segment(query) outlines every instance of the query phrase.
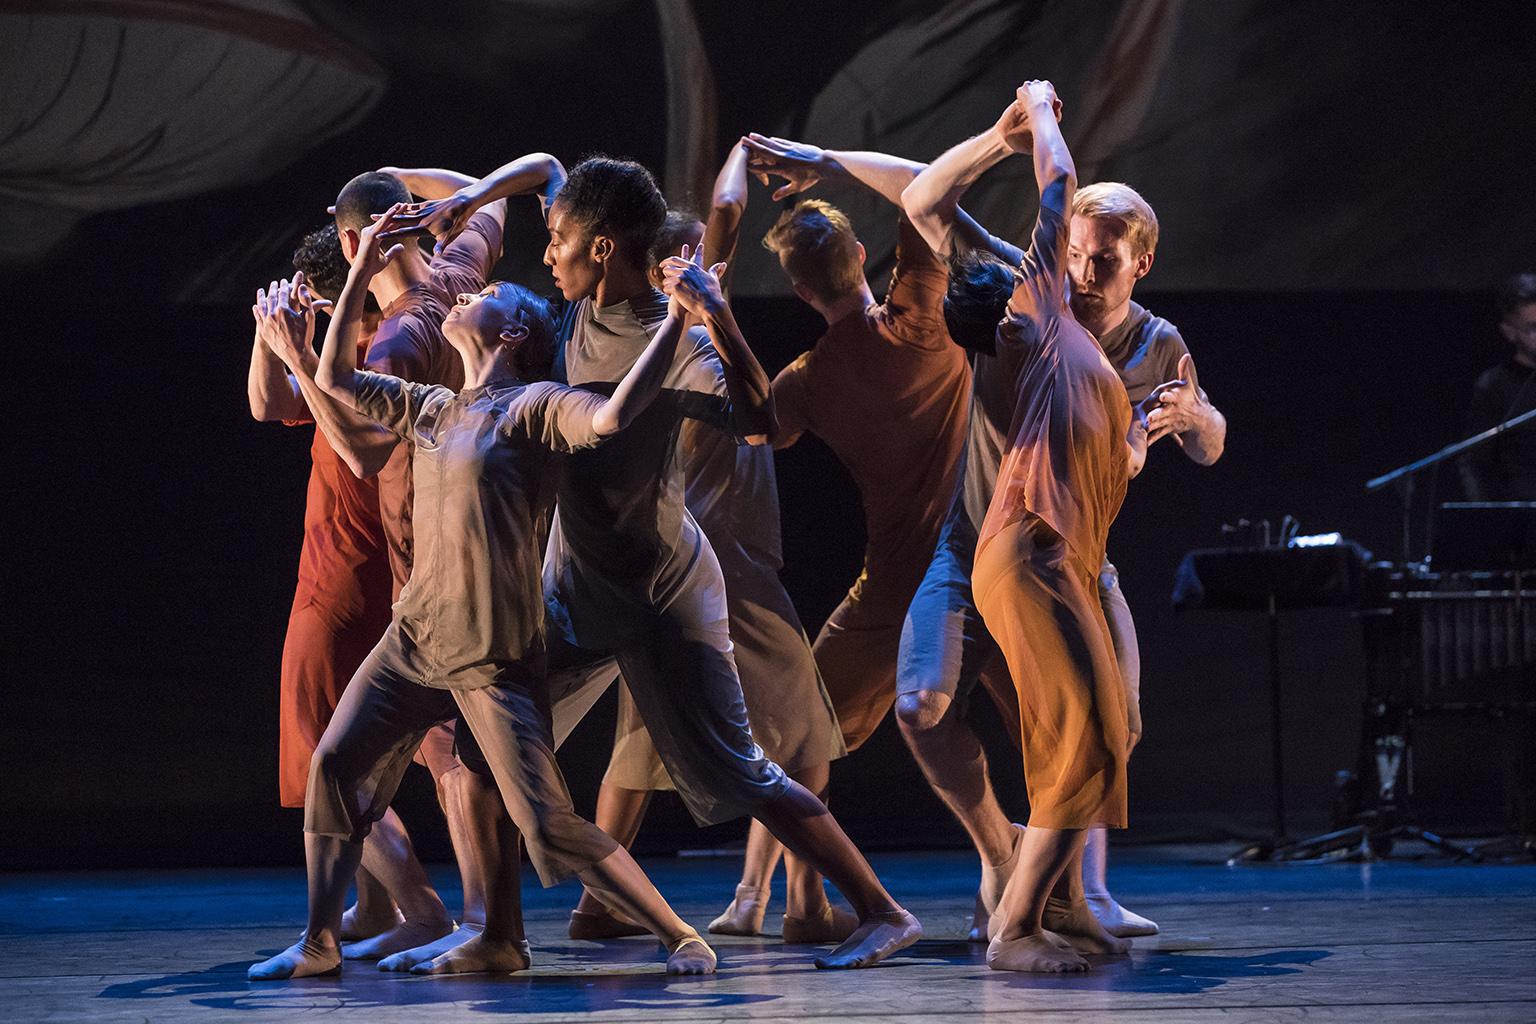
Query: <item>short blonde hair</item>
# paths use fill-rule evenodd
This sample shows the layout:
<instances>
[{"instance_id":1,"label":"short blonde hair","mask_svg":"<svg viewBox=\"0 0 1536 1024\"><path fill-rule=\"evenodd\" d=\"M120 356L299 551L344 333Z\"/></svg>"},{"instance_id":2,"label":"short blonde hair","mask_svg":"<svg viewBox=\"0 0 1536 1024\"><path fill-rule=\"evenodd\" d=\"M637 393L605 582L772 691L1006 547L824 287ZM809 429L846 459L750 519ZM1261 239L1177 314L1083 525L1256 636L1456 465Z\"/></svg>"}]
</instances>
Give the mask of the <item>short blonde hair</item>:
<instances>
[{"instance_id":1,"label":"short blonde hair","mask_svg":"<svg viewBox=\"0 0 1536 1024\"><path fill-rule=\"evenodd\" d=\"M763 240L764 247L775 253L794 282L803 285L820 298L830 302L858 289L864 273L858 255L858 241L848 218L841 210L822 200L806 198L782 214Z\"/></svg>"},{"instance_id":2,"label":"short blonde hair","mask_svg":"<svg viewBox=\"0 0 1536 1024\"><path fill-rule=\"evenodd\" d=\"M1071 208L1072 216L1101 217L1118 221L1126 228L1127 238L1136 256L1155 251L1159 233L1159 225L1155 212L1139 193L1126 184L1117 182L1099 182L1078 189L1074 195Z\"/></svg>"}]
</instances>

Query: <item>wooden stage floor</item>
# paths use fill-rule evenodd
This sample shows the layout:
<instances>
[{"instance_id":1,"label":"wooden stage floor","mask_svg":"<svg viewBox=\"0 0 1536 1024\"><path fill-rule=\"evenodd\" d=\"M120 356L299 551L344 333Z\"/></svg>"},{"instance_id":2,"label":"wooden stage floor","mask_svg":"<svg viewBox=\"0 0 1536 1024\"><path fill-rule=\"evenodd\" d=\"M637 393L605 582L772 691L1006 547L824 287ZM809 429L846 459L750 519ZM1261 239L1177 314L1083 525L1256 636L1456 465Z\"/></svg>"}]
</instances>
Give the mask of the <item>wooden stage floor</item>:
<instances>
[{"instance_id":1,"label":"wooden stage floor","mask_svg":"<svg viewBox=\"0 0 1536 1024\"><path fill-rule=\"evenodd\" d=\"M354 963L340 977L285 983L248 984L246 965L288 944L301 927L304 895L300 869L0 875L0 1018L9 1021L251 1021L325 1019L336 1022L465 1021L501 1014L525 1022L849 1021L958 1022L987 1019L1131 1022L1215 1021L1446 1022L1536 1021L1536 866L1460 866L1441 861L1396 861L1382 864L1227 868L1214 848L1117 849L1110 880L1122 903L1159 921L1162 935L1140 940L1128 958L1096 958L1091 974L1063 979L987 971L981 950L962 941L976 881L974 863L958 853L890 853L873 859L886 884L926 924L926 940L876 969L848 973L816 971L808 947L786 947L773 940L719 939L721 973L706 979L668 979L656 943L636 938L601 944L567 940L563 922L576 894L572 884L545 892L525 885L534 969L511 977L423 978L388 974ZM734 885L734 859L685 858L646 861L653 878L683 916L701 927L717 912ZM451 908L459 896L455 876L441 867L433 874Z\"/></svg>"}]
</instances>

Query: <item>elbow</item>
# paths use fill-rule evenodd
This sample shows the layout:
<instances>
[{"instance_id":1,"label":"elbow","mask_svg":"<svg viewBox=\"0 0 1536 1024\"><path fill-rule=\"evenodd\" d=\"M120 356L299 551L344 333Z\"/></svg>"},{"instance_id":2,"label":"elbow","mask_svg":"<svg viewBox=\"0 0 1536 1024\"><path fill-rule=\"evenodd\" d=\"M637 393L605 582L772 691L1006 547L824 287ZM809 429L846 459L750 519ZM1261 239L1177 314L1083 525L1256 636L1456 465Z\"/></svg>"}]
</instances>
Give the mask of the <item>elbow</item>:
<instances>
[{"instance_id":1,"label":"elbow","mask_svg":"<svg viewBox=\"0 0 1536 1024\"><path fill-rule=\"evenodd\" d=\"M744 215L746 207L746 199L744 194L733 188L728 188L717 191L713 197L711 210L713 215L730 223L739 222Z\"/></svg>"},{"instance_id":2,"label":"elbow","mask_svg":"<svg viewBox=\"0 0 1536 1024\"><path fill-rule=\"evenodd\" d=\"M948 225L954 220L956 207L951 205L947 208L917 188L917 182L913 181L901 194L901 207L906 217L935 254L941 256L949 256L948 235Z\"/></svg>"},{"instance_id":3,"label":"elbow","mask_svg":"<svg viewBox=\"0 0 1536 1024\"><path fill-rule=\"evenodd\" d=\"M608 404L594 413L592 423L593 432L598 436L606 438L618 433L627 425L619 414L613 411Z\"/></svg>"}]
</instances>

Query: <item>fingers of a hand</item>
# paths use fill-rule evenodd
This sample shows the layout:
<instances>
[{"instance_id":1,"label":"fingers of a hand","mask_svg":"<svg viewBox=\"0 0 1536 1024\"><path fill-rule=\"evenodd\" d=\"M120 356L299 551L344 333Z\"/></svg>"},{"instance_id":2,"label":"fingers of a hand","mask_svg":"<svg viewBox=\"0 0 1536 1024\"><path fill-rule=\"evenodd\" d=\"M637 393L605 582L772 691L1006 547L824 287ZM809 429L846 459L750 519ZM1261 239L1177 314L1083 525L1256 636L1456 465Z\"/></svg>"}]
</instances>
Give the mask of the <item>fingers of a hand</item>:
<instances>
[{"instance_id":1,"label":"fingers of a hand","mask_svg":"<svg viewBox=\"0 0 1536 1024\"><path fill-rule=\"evenodd\" d=\"M336 212L336 206L334 204L326 206L326 213L330 215L334 216Z\"/></svg>"},{"instance_id":2,"label":"fingers of a hand","mask_svg":"<svg viewBox=\"0 0 1536 1024\"><path fill-rule=\"evenodd\" d=\"M382 256L382 261L387 264L404 251L404 244L397 243L384 252Z\"/></svg>"},{"instance_id":3,"label":"fingers of a hand","mask_svg":"<svg viewBox=\"0 0 1536 1024\"><path fill-rule=\"evenodd\" d=\"M1180 359L1178 366L1179 377L1188 383L1191 388L1198 390L1198 379L1194 361L1190 353L1185 353Z\"/></svg>"},{"instance_id":4,"label":"fingers of a hand","mask_svg":"<svg viewBox=\"0 0 1536 1024\"><path fill-rule=\"evenodd\" d=\"M709 269L709 273L715 277L720 278L726 270L727 262L722 261L715 264Z\"/></svg>"},{"instance_id":5,"label":"fingers of a hand","mask_svg":"<svg viewBox=\"0 0 1536 1024\"><path fill-rule=\"evenodd\" d=\"M311 303L311 308L316 311L328 314L332 312L334 304L329 300L318 298L312 298Z\"/></svg>"}]
</instances>

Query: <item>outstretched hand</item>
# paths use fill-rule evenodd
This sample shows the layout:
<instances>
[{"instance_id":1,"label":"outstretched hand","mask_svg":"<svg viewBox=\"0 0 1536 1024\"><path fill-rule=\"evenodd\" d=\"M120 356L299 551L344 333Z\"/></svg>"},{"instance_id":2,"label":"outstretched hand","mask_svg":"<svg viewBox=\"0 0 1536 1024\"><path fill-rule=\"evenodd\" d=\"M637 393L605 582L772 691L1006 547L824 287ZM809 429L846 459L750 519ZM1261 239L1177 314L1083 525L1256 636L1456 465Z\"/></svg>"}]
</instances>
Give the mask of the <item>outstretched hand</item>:
<instances>
[{"instance_id":1,"label":"outstretched hand","mask_svg":"<svg viewBox=\"0 0 1536 1024\"><path fill-rule=\"evenodd\" d=\"M396 203L382 214L376 215L375 222L361 230L357 252L352 261L353 270L365 279L370 279L390 264L405 249L402 243L388 245L388 233L397 226L397 218L407 204Z\"/></svg>"},{"instance_id":2,"label":"outstretched hand","mask_svg":"<svg viewBox=\"0 0 1536 1024\"><path fill-rule=\"evenodd\" d=\"M315 328L315 311L322 302L327 309L330 303L313 297L300 271L292 281L274 281L265 289L259 289L252 310L257 323L258 335L271 351L294 373L312 373L319 360L312 346Z\"/></svg>"},{"instance_id":3,"label":"outstretched hand","mask_svg":"<svg viewBox=\"0 0 1536 1024\"><path fill-rule=\"evenodd\" d=\"M685 312L701 318L725 305L720 278L727 264L721 262L706 270L702 264L702 246L692 249L685 243L678 256L666 258L661 265L664 292L669 296L669 316Z\"/></svg>"},{"instance_id":4,"label":"outstretched hand","mask_svg":"<svg viewBox=\"0 0 1536 1024\"><path fill-rule=\"evenodd\" d=\"M473 211L469 197L457 192L442 199L402 205L393 221L393 226L379 237L388 240L421 233L429 233L435 237L434 255L438 254L466 228Z\"/></svg>"},{"instance_id":5,"label":"outstretched hand","mask_svg":"<svg viewBox=\"0 0 1536 1024\"><path fill-rule=\"evenodd\" d=\"M785 184L776 189L772 197L776 201L804 192L818 184L827 175L828 163L825 151L814 145L752 133L742 138L741 144L748 152L748 169L766 185L768 174L785 179Z\"/></svg>"},{"instance_id":6,"label":"outstretched hand","mask_svg":"<svg viewBox=\"0 0 1536 1024\"><path fill-rule=\"evenodd\" d=\"M1203 427L1214 411L1205 393L1199 386L1195 365L1191 354L1185 353L1180 359L1177 370L1178 378L1158 386L1142 404L1147 418L1150 442L1171 434L1176 442L1183 444L1180 434Z\"/></svg>"}]
</instances>

